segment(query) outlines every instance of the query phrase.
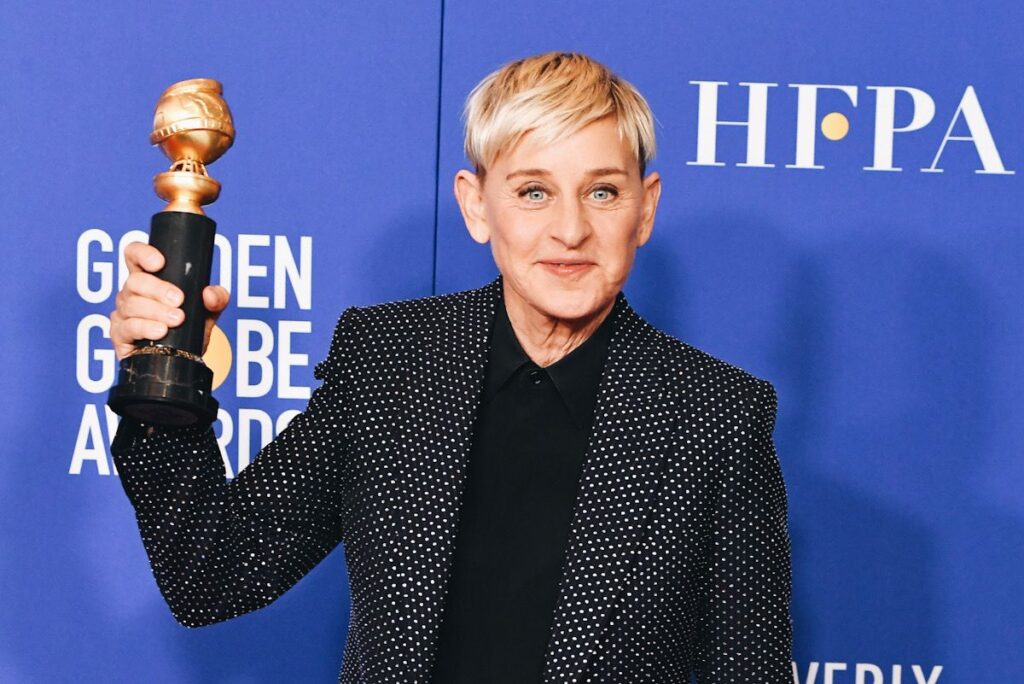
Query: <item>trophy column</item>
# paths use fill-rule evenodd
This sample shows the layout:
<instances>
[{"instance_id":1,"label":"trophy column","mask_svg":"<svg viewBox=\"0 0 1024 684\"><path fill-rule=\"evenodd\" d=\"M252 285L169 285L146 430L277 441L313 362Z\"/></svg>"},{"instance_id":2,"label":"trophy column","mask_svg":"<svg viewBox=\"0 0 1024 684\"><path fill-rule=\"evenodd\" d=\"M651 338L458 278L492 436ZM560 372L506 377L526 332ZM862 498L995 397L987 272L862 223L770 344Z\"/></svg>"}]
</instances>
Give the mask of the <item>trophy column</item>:
<instances>
[{"instance_id":1,"label":"trophy column","mask_svg":"<svg viewBox=\"0 0 1024 684\"><path fill-rule=\"evenodd\" d=\"M234 142L234 125L219 83L210 79L194 79L174 84L164 92L157 105L151 142L159 146L173 162L170 170L154 177L155 192L170 204L152 217L149 242L165 256L165 267L154 275L174 284L184 292L184 322L159 340L137 340L135 351L121 361L117 385L110 390L108 405L118 414L151 423L176 426L207 425L216 418L218 403L212 395L213 373L202 360L206 312L201 293L209 283L216 223L205 215L201 207L217 199L221 185L207 174L205 166L220 157Z\"/></svg>"}]
</instances>

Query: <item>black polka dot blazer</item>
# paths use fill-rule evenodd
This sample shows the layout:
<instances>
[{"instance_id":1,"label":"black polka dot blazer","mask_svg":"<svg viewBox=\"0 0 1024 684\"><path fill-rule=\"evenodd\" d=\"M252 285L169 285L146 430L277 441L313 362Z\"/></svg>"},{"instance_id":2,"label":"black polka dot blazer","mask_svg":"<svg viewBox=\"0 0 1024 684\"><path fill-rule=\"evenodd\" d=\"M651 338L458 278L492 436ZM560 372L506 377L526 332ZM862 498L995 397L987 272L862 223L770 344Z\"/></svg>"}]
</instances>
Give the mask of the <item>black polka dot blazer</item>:
<instances>
[{"instance_id":1,"label":"black polka dot blazer","mask_svg":"<svg viewBox=\"0 0 1024 684\"><path fill-rule=\"evenodd\" d=\"M271 603L342 541L350 578L351 612L340 682L425 682L430 671L442 613L475 414L481 396L490 324L501 299L501 279L479 290L345 311L338 323L327 358L314 371L321 383L304 411L233 480L225 483L222 461L211 429L162 430L124 420L112 449L160 589L178 622L191 627L222 621ZM790 564L785 491L772 440L777 398L770 384L652 328L620 296L614 308L615 326L597 401L593 432L582 472L543 676L545 682L687 682L692 669L704 683L791 683Z\"/></svg>"}]
</instances>

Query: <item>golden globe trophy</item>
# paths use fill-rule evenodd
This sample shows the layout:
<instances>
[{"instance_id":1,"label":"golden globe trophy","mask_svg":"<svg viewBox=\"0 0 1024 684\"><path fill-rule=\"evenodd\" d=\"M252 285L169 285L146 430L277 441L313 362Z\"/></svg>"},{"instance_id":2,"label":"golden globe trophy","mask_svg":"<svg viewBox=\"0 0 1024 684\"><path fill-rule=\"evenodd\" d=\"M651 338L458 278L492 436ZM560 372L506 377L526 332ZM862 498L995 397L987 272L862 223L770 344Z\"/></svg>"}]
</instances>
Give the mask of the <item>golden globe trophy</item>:
<instances>
[{"instance_id":1,"label":"golden globe trophy","mask_svg":"<svg viewBox=\"0 0 1024 684\"><path fill-rule=\"evenodd\" d=\"M177 285L184 293L184 322L159 340L137 340L133 352L121 360L118 382L110 391L107 403L115 413L151 423L177 426L210 424L216 417L219 403L212 397L212 372L202 360L206 311L201 293L209 283L216 223L204 214L202 206L218 199L221 185L207 174L206 166L219 158L233 143L235 132L230 111L222 96L221 83L211 79L192 79L173 84L162 95L156 105L151 143L159 146L172 162L170 169L154 177L155 193L169 204L152 217L149 240L165 257L165 266L154 275Z\"/></svg>"}]
</instances>

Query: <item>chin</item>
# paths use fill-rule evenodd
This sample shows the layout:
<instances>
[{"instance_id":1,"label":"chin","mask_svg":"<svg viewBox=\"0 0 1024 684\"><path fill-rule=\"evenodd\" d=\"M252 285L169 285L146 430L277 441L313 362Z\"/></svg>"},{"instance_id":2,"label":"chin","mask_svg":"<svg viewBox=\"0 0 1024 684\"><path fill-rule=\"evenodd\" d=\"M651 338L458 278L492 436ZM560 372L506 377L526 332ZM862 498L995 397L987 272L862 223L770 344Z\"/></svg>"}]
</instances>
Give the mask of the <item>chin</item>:
<instances>
[{"instance_id":1,"label":"chin","mask_svg":"<svg viewBox=\"0 0 1024 684\"><path fill-rule=\"evenodd\" d=\"M531 302L534 308L548 317L561 320L584 320L596 315L614 301L614 296L610 298L603 298L595 293L567 292L545 292Z\"/></svg>"}]
</instances>

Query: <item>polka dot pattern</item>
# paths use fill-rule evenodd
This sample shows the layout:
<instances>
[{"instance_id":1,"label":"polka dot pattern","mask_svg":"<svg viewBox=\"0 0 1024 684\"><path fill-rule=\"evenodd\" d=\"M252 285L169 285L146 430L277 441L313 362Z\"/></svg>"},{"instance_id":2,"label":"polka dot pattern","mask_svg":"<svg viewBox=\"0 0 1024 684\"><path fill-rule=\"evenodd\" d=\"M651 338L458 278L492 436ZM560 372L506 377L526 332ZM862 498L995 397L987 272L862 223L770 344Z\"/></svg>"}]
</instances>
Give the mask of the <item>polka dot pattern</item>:
<instances>
[{"instance_id":1,"label":"polka dot pattern","mask_svg":"<svg viewBox=\"0 0 1024 684\"><path fill-rule=\"evenodd\" d=\"M348 566L352 607L339 682L427 682L431 669L451 566L474 417L482 387L490 323L501 300L501 279L479 290L345 311L338 323L327 358L315 368L322 382L304 411L233 480L228 483L211 429L164 429L123 420L112 451L126 492L131 500L158 585L176 619L189 628L221 621L270 604L342 541ZM693 670L701 683L790 683L790 577L785 488L772 440L777 398L770 384L650 327L620 297L612 314L616 319L576 505L543 676L544 682L685 682Z\"/></svg>"}]
</instances>

